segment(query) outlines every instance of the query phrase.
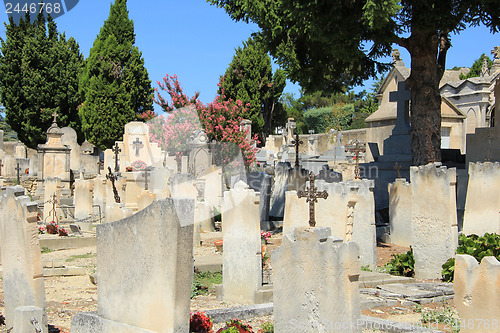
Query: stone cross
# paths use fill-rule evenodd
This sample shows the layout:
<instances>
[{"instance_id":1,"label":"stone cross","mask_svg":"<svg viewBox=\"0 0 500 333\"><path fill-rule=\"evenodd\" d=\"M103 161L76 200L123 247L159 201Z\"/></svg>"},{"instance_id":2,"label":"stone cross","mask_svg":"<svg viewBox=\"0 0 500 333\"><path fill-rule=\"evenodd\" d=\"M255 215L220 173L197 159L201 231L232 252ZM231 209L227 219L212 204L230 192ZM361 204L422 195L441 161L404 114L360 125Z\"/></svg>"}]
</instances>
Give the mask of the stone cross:
<instances>
[{"instance_id":1,"label":"stone cross","mask_svg":"<svg viewBox=\"0 0 500 333\"><path fill-rule=\"evenodd\" d=\"M317 191L317 187L315 187L315 174L311 171L309 175L309 188L304 191L300 190L296 193L299 198L306 197L306 203L309 202L309 224L312 228L316 225L315 216L315 209L314 204L318 202L317 199L320 198L326 199L328 196L326 190L321 191Z\"/></svg>"},{"instance_id":2,"label":"stone cross","mask_svg":"<svg viewBox=\"0 0 500 333\"><path fill-rule=\"evenodd\" d=\"M145 190L148 190L148 181L150 174L151 170L150 167L148 167L144 169L144 173L143 176L145 180Z\"/></svg>"},{"instance_id":3,"label":"stone cross","mask_svg":"<svg viewBox=\"0 0 500 333\"><path fill-rule=\"evenodd\" d=\"M288 118L288 120L286 126L286 142L287 144L290 143L289 140L290 138L290 142L293 138L293 129L297 128L296 127L296 123L294 120L294 118Z\"/></svg>"},{"instance_id":4,"label":"stone cross","mask_svg":"<svg viewBox=\"0 0 500 333\"><path fill-rule=\"evenodd\" d=\"M57 112L53 111L55 112L52 114L53 118L54 116L53 123L56 123L57 117L58 117Z\"/></svg>"},{"instance_id":5,"label":"stone cross","mask_svg":"<svg viewBox=\"0 0 500 333\"><path fill-rule=\"evenodd\" d=\"M394 166L394 170L398 171L397 172L397 178L401 178L400 172L401 166L397 161Z\"/></svg>"},{"instance_id":6,"label":"stone cross","mask_svg":"<svg viewBox=\"0 0 500 333\"><path fill-rule=\"evenodd\" d=\"M494 57L494 59L500 59L500 46L495 46L493 50L492 49L491 53Z\"/></svg>"},{"instance_id":7,"label":"stone cross","mask_svg":"<svg viewBox=\"0 0 500 333\"><path fill-rule=\"evenodd\" d=\"M118 157L121 150L119 147L117 142L115 142L115 146L112 149L112 150L115 155L115 172L117 172L119 171L118 162Z\"/></svg>"},{"instance_id":8,"label":"stone cross","mask_svg":"<svg viewBox=\"0 0 500 333\"><path fill-rule=\"evenodd\" d=\"M17 173L17 181L19 185L20 183L20 165L18 162L17 165L15 169Z\"/></svg>"},{"instance_id":9,"label":"stone cross","mask_svg":"<svg viewBox=\"0 0 500 333\"><path fill-rule=\"evenodd\" d=\"M135 148L135 152L136 156L140 156L139 155L140 146L143 142L139 140L138 136L135 141L132 143Z\"/></svg>"},{"instance_id":10,"label":"stone cross","mask_svg":"<svg viewBox=\"0 0 500 333\"><path fill-rule=\"evenodd\" d=\"M295 163L295 169L299 170L299 145L304 143L299 139L299 135L298 132L295 136L295 140L292 140L291 143L295 145L296 156Z\"/></svg>"},{"instance_id":11,"label":"stone cross","mask_svg":"<svg viewBox=\"0 0 500 333\"><path fill-rule=\"evenodd\" d=\"M113 189L114 197L116 203L120 203L121 201L120 196L119 198L118 192L115 185L115 181L117 180L117 176L113 174L110 167L108 165L108 173L106 176L107 179L111 181Z\"/></svg>"},{"instance_id":12,"label":"stone cross","mask_svg":"<svg viewBox=\"0 0 500 333\"><path fill-rule=\"evenodd\" d=\"M408 134L410 129L409 120L409 102L411 99L411 94L410 90L406 89L406 85L404 81L400 81L398 84L398 90L396 91L390 92L389 101L392 102L397 102L397 118L395 126L392 132L393 135L398 134Z\"/></svg>"}]
</instances>

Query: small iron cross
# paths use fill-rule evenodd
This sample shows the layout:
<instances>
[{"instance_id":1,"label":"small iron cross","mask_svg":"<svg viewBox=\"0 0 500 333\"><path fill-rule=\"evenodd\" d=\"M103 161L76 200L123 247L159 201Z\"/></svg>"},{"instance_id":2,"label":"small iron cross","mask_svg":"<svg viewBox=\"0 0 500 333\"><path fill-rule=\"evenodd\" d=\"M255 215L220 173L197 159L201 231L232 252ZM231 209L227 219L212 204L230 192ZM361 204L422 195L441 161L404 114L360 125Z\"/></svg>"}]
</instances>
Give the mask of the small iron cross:
<instances>
[{"instance_id":1,"label":"small iron cross","mask_svg":"<svg viewBox=\"0 0 500 333\"><path fill-rule=\"evenodd\" d=\"M118 192L115 185L115 181L117 180L117 176L113 174L110 167L108 165L108 173L106 176L107 179L111 181L113 189L114 197L116 203L120 203L121 201L120 196L119 198Z\"/></svg>"},{"instance_id":2,"label":"small iron cross","mask_svg":"<svg viewBox=\"0 0 500 333\"><path fill-rule=\"evenodd\" d=\"M19 185L20 183L20 165L18 162L17 165L15 169L17 173L17 181Z\"/></svg>"},{"instance_id":3,"label":"small iron cross","mask_svg":"<svg viewBox=\"0 0 500 333\"><path fill-rule=\"evenodd\" d=\"M135 141L132 143L135 148L135 152L136 156L140 156L139 155L140 146L143 142L139 140L138 136Z\"/></svg>"},{"instance_id":4,"label":"small iron cross","mask_svg":"<svg viewBox=\"0 0 500 333\"><path fill-rule=\"evenodd\" d=\"M361 152L365 152L366 150L364 146L361 146L361 143L357 141L354 143L354 147L352 151L353 152L355 153L355 179L361 179L360 172L359 160L359 156Z\"/></svg>"},{"instance_id":5,"label":"small iron cross","mask_svg":"<svg viewBox=\"0 0 500 333\"><path fill-rule=\"evenodd\" d=\"M315 216L315 209L314 204L318 202L317 199L320 198L326 199L328 197L328 193L325 190L318 192L314 184L315 180L315 174L311 171L309 175L309 188L304 191L300 190L297 193L298 198L306 197L306 203L309 202L309 224L312 228L316 225Z\"/></svg>"},{"instance_id":6,"label":"small iron cross","mask_svg":"<svg viewBox=\"0 0 500 333\"><path fill-rule=\"evenodd\" d=\"M295 145L296 156L295 161L295 169L299 169L299 145L304 143L299 138L299 134L297 133L296 132L295 139L295 140L290 141L292 142L290 143Z\"/></svg>"},{"instance_id":7,"label":"small iron cross","mask_svg":"<svg viewBox=\"0 0 500 333\"><path fill-rule=\"evenodd\" d=\"M397 161L394 166L394 170L398 171L397 172L397 178L401 178L400 172L401 166Z\"/></svg>"},{"instance_id":8,"label":"small iron cross","mask_svg":"<svg viewBox=\"0 0 500 333\"><path fill-rule=\"evenodd\" d=\"M144 169L144 174L143 176L145 180L145 190L148 190L148 182L151 170L150 167L148 167Z\"/></svg>"},{"instance_id":9,"label":"small iron cross","mask_svg":"<svg viewBox=\"0 0 500 333\"><path fill-rule=\"evenodd\" d=\"M115 146L112 149L113 152L115 156L115 172L119 172L118 161L118 157L121 150L119 147L117 142L115 142Z\"/></svg>"}]
</instances>

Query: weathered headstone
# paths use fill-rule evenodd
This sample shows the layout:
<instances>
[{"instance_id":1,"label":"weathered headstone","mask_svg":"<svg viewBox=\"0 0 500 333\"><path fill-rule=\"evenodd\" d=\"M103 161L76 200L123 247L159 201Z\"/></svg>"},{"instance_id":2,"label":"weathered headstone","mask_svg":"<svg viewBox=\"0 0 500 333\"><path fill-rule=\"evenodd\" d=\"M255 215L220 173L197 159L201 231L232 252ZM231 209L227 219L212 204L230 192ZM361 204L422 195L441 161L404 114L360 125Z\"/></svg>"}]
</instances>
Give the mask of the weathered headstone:
<instances>
[{"instance_id":1,"label":"weathered headstone","mask_svg":"<svg viewBox=\"0 0 500 333\"><path fill-rule=\"evenodd\" d=\"M455 187L456 183L456 169L443 167L438 163L417 167L411 167L410 172L411 190L412 194L411 225L412 244L415 261L415 279L436 279L441 278L442 266L448 259L454 256L458 245L458 234Z\"/></svg>"},{"instance_id":2,"label":"weathered headstone","mask_svg":"<svg viewBox=\"0 0 500 333\"><path fill-rule=\"evenodd\" d=\"M329 228L306 228L295 228L290 235L285 235L281 246L272 252L273 280L274 327L276 332L299 332L303 333L332 332L362 332L356 322L361 318L358 281L360 273L359 251L357 244L352 242L344 243L339 239L331 236Z\"/></svg>"},{"instance_id":3,"label":"weathered headstone","mask_svg":"<svg viewBox=\"0 0 500 333\"><path fill-rule=\"evenodd\" d=\"M47 333L47 322L45 296L45 290L37 225L37 206L35 202L31 202L30 198L24 195L24 189L17 187L5 189L0 198L0 227L2 266L2 276L4 295L6 324L8 329L14 325L15 309L22 306L35 306L43 310L41 326L44 333Z\"/></svg>"},{"instance_id":4,"label":"weathered headstone","mask_svg":"<svg viewBox=\"0 0 500 333\"><path fill-rule=\"evenodd\" d=\"M61 143L69 147L70 149L70 169L75 171L79 169L81 165L81 150L80 146L77 141L77 134L75 130L70 127L62 127L61 130L63 134L61 138Z\"/></svg>"},{"instance_id":5,"label":"weathered headstone","mask_svg":"<svg viewBox=\"0 0 500 333\"><path fill-rule=\"evenodd\" d=\"M499 327L500 309L500 299L498 296L500 293L500 263L495 257L491 256L484 257L479 265L474 257L467 255L457 255L455 259L454 288L454 302L461 321L455 325L460 328L460 332L471 332L478 333L498 331Z\"/></svg>"},{"instance_id":6,"label":"weathered headstone","mask_svg":"<svg viewBox=\"0 0 500 333\"><path fill-rule=\"evenodd\" d=\"M500 216L499 212L500 202L500 194L498 190L500 183L500 162L486 162L482 163L469 163L469 181L467 190L467 194L463 227L462 232L467 235L474 234L481 236L487 233L493 233L500 234Z\"/></svg>"},{"instance_id":7,"label":"weathered headstone","mask_svg":"<svg viewBox=\"0 0 500 333\"><path fill-rule=\"evenodd\" d=\"M235 185L235 188L224 193L224 202L222 210L222 226L224 235L223 239L224 243L223 260L223 297L226 302L249 304L254 303L256 299L256 293L262 284L261 246L259 213L258 206L258 199L254 191L249 189L248 185L241 181Z\"/></svg>"},{"instance_id":8,"label":"weathered headstone","mask_svg":"<svg viewBox=\"0 0 500 333\"><path fill-rule=\"evenodd\" d=\"M411 185L403 178L399 178L395 180L395 182L389 185L389 210L390 232L390 242L399 246L407 247L411 246L411 241L412 237L411 232L411 225L412 219L410 214L411 210L412 197L411 196Z\"/></svg>"},{"instance_id":9,"label":"weathered headstone","mask_svg":"<svg viewBox=\"0 0 500 333\"><path fill-rule=\"evenodd\" d=\"M97 271L98 291L98 313L80 313L73 317L71 331L78 333L152 332L165 333L189 331L189 317L191 284L193 277L193 241L194 201L190 199L170 199L155 201L152 205L132 216L116 222L97 226L97 261L106 265L98 265Z\"/></svg>"},{"instance_id":10,"label":"weathered headstone","mask_svg":"<svg viewBox=\"0 0 500 333\"><path fill-rule=\"evenodd\" d=\"M91 223L90 218L93 214L93 190L94 182L91 180L76 180L75 183L74 197L75 215L75 219L80 220L84 220L82 224L81 221L79 224L83 230L90 231L92 227Z\"/></svg>"},{"instance_id":11,"label":"weathered headstone","mask_svg":"<svg viewBox=\"0 0 500 333\"><path fill-rule=\"evenodd\" d=\"M272 177L266 174L262 180L261 185L259 192L260 192L259 213L261 226L261 230L267 230L272 229L273 226L270 225L269 218L270 203L271 193L271 187Z\"/></svg>"},{"instance_id":12,"label":"weathered headstone","mask_svg":"<svg viewBox=\"0 0 500 333\"><path fill-rule=\"evenodd\" d=\"M285 193L287 189L291 172L291 168L290 163L286 162L279 162L275 168L274 185L274 189L272 193L271 200L270 216L276 218L281 218L284 216L285 202Z\"/></svg>"}]
</instances>

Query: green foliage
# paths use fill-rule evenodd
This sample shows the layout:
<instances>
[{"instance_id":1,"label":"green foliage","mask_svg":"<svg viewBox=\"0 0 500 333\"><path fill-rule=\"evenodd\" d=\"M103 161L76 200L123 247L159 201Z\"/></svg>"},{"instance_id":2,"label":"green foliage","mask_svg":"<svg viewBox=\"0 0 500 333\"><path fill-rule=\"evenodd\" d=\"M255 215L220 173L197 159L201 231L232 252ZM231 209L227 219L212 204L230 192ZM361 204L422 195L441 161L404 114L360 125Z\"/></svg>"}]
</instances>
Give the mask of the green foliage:
<instances>
[{"instance_id":1,"label":"green foliage","mask_svg":"<svg viewBox=\"0 0 500 333\"><path fill-rule=\"evenodd\" d=\"M213 289L214 285L222 283L222 272L195 272L191 293L191 298L200 295L206 295L214 291Z\"/></svg>"},{"instance_id":2,"label":"green foliage","mask_svg":"<svg viewBox=\"0 0 500 333\"><path fill-rule=\"evenodd\" d=\"M237 327L232 326L228 328L221 331L221 333L239 333L239 331Z\"/></svg>"},{"instance_id":3,"label":"green foliage","mask_svg":"<svg viewBox=\"0 0 500 333\"><path fill-rule=\"evenodd\" d=\"M388 262L385 267L385 271L389 273L389 274L402 276L411 277L414 275L414 267L415 263L412 249L403 254L392 254L393 259Z\"/></svg>"},{"instance_id":4,"label":"green foliage","mask_svg":"<svg viewBox=\"0 0 500 333\"><path fill-rule=\"evenodd\" d=\"M325 107L323 108L313 109L308 111L304 113L304 122L308 130L313 130L317 133L321 133L325 132L329 125L329 123L332 113L332 107Z\"/></svg>"},{"instance_id":5,"label":"green foliage","mask_svg":"<svg viewBox=\"0 0 500 333\"><path fill-rule=\"evenodd\" d=\"M243 48L238 47L232 61L226 71L219 87L219 93L223 96L224 100L232 99L233 101L240 100L248 107L249 120L252 120L252 134L257 134L261 140L266 137L277 124L277 120L281 118L278 112L282 112L283 108L279 104L279 100L285 86L285 76L283 70L279 69L273 74L271 64L271 59L261 44L255 39L251 37L247 41L243 43Z\"/></svg>"},{"instance_id":6,"label":"green foliage","mask_svg":"<svg viewBox=\"0 0 500 333\"><path fill-rule=\"evenodd\" d=\"M493 62L487 55L483 53L480 57L480 58L475 61L471 67L469 72L465 76L464 74L460 74L459 78L462 80L474 77L478 77L481 76L481 73L484 60L486 58L488 66L488 69L491 69Z\"/></svg>"},{"instance_id":7,"label":"green foliage","mask_svg":"<svg viewBox=\"0 0 500 333\"><path fill-rule=\"evenodd\" d=\"M458 314L447 302L443 301L442 304L442 309L425 309L419 304L415 311L421 314L421 323L441 323L448 324L446 325L452 328L452 332L460 332L460 319Z\"/></svg>"},{"instance_id":8,"label":"green foliage","mask_svg":"<svg viewBox=\"0 0 500 333\"><path fill-rule=\"evenodd\" d=\"M372 271L369 266L370 265L364 265L366 266L361 266L361 271L365 271L370 272Z\"/></svg>"},{"instance_id":9,"label":"green foliage","mask_svg":"<svg viewBox=\"0 0 500 333\"><path fill-rule=\"evenodd\" d=\"M5 108L6 121L17 134L19 139L29 147L36 148L38 144L46 142L46 132L52 122L52 112L58 112L58 126L71 126L78 133L80 141L83 141L77 109L83 100L78 92L78 78L81 72L83 64L83 57L79 50L79 46L73 38L66 39L65 34L58 34L56 24L49 15L46 22L43 14L39 14L34 22L30 22L29 14L16 25L11 18L6 26L6 39L1 41L0 70L0 85L1 101Z\"/></svg>"},{"instance_id":10,"label":"green foliage","mask_svg":"<svg viewBox=\"0 0 500 333\"><path fill-rule=\"evenodd\" d=\"M263 330L263 333L274 333L274 326L272 322L265 322L261 325L261 329Z\"/></svg>"},{"instance_id":11,"label":"green foliage","mask_svg":"<svg viewBox=\"0 0 500 333\"><path fill-rule=\"evenodd\" d=\"M3 140L6 141L17 141L18 139L17 134L6 122L4 116L0 114L0 130L3 130L4 134L4 136Z\"/></svg>"},{"instance_id":12,"label":"green foliage","mask_svg":"<svg viewBox=\"0 0 500 333\"><path fill-rule=\"evenodd\" d=\"M496 234L486 233L480 237L474 234L469 236L461 235L459 237L459 244L457 248L457 254L467 254L473 256L479 263L485 256L493 256L498 260L500 260L500 235ZM442 267L443 269L442 274L443 280L449 282L453 281L455 264L455 258L450 258Z\"/></svg>"},{"instance_id":13,"label":"green foliage","mask_svg":"<svg viewBox=\"0 0 500 333\"><path fill-rule=\"evenodd\" d=\"M42 253L50 253L54 251L54 250L47 247L42 247L41 252Z\"/></svg>"},{"instance_id":14,"label":"green foliage","mask_svg":"<svg viewBox=\"0 0 500 333\"><path fill-rule=\"evenodd\" d=\"M117 0L111 5L110 13L94 43L87 60L80 81L80 92L84 98L84 102L79 111L82 122L82 129L87 140L102 149L109 148L118 140L122 138L124 125L131 121L138 120L138 115L153 108L153 90L141 53L135 45L134 22L129 19L126 0Z\"/></svg>"}]
</instances>

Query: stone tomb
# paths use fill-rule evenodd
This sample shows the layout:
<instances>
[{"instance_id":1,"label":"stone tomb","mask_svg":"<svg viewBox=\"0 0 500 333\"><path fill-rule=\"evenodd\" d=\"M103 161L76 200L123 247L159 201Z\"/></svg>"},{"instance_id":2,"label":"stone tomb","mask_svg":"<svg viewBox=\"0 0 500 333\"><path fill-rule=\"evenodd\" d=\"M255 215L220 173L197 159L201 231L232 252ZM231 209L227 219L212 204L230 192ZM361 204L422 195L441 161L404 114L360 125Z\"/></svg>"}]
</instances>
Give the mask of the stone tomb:
<instances>
[{"instance_id":1,"label":"stone tomb","mask_svg":"<svg viewBox=\"0 0 500 333\"><path fill-rule=\"evenodd\" d=\"M20 187L9 187L0 195L0 225L2 268L2 276L4 295L6 324L8 329L16 325L14 332L20 332L19 325L25 326L26 320L19 321L19 314L23 318L24 310L17 311L18 307L29 306L34 306L42 310L42 316L40 324L43 332L47 333L47 323L44 281L42 267L42 261L38 237L37 220L37 206L35 202L31 202L30 198L24 195L24 189Z\"/></svg>"},{"instance_id":2,"label":"stone tomb","mask_svg":"<svg viewBox=\"0 0 500 333\"><path fill-rule=\"evenodd\" d=\"M411 228L413 252L415 260L415 279L441 279L442 266L448 259L454 257L458 244L458 233L456 203L456 169L443 167L438 163L417 167L411 167L410 171L411 187Z\"/></svg>"},{"instance_id":3,"label":"stone tomb","mask_svg":"<svg viewBox=\"0 0 500 333\"><path fill-rule=\"evenodd\" d=\"M500 186L500 162L490 162L480 163L469 163L469 179L465 207L465 211L463 227L463 233L467 235L474 234L482 236L486 233L495 233L500 234L500 217L499 213L500 201L500 194L498 190Z\"/></svg>"},{"instance_id":4,"label":"stone tomb","mask_svg":"<svg viewBox=\"0 0 500 333\"><path fill-rule=\"evenodd\" d=\"M120 171L125 172L125 167L129 166L136 161L142 161L149 166L161 166L163 161L163 155L158 145L159 144L149 142L149 129L148 125L142 122L131 122L125 125L125 129L123 145L123 153L125 156L125 163L120 163Z\"/></svg>"},{"instance_id":5,"label":"stone tomb","mask_svg":"<svg viewBox=\"0 0 500 333\"><path fill-rule=\"evenodd\" d=\"M331 236L330 228L294 228L290 234L284 236L282 245L272 252L273 276L273 282L274 326L277 333L286 332L308 333L329 332L362 332L357 322L361 318L360 309L360 302L358 281L360 273L359 250L358 245L352 242L343 243L341 239Z\"/></svg>"},{"instance_id":6,"label":"stone tomb","mask_svg":"<svg viewBox=\"0 0 500 333\"><path fill-rule=\"evenodd\" d=\"M190 199L170 199L155 201L152 205L132 216L122 220L97 226L97 251L98 311L89 313L79 313L72 318L71 333L156 332L160 333L189 332L190 296L193 274L193 237L194 201Z\"/></svg>"},{"instance_id":7,"label":"stone tomb","mask_svg":"<svg viewBox=\"0 0 500 333\"><path fill-rule=\"evenodd\" d=\"M261 288L262 284L261 243L258 197L254 191L250 189L242 180L235 185L235 188L224 193L224 203L222 209L223 238L224 242L223 261L223 300L230 303L236 303L251 304L256 302L257 296L257 291Z\"/></svg>"},{"instance_id":8,"label":"stone tomb","mask_svg":"<svg viewBox=\"0 0 500 333\"><path fill-rule=\"evenodd\" d=\"M315 214L316 226L329 227L332 235L346 242L354 241L359 245L361 266L368 266L373 269L376 267L377 256L373 190L373 180L366 180L348 181L337 183L327 183L319 179L315 183L319 191L326 190L329 196L325 199L319 199L315 207ZM307 226L309 218L309 205L304 198L298 198L296 191L287 191L286 196L286 202L285 215L283 221L283 235L290 235L294 228Z\"/></svg>"}]
</instances>

